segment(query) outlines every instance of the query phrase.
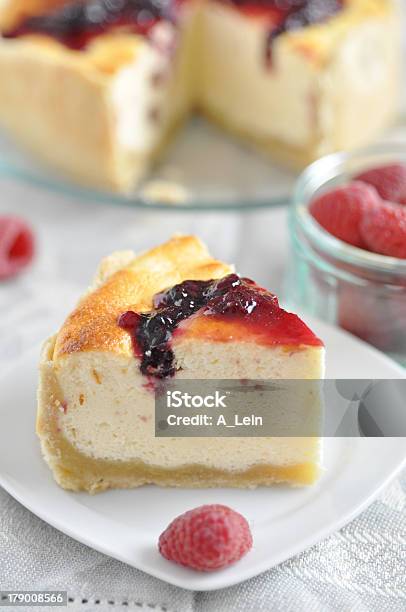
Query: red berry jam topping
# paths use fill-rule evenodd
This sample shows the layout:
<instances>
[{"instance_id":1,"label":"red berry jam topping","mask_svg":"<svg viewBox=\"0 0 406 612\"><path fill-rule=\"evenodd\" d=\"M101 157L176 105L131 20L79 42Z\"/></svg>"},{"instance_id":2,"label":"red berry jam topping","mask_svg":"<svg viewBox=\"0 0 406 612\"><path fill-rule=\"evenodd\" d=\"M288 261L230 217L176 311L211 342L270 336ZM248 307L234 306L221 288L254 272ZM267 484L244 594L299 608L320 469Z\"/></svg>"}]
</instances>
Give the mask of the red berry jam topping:
<instances>
[{"instance_id":1,"label":"red berry jam topping","mask_svg":"<svg viewBox=\"0 0 406 612\"><path fill-rule=\"evenodd\" d=\"M234 322L243 322L254 332L259 330L262 337L266 336L269 344L285 343L295 345L300 344L321 345L321 342L297 316L289 313L280 308L277 297L259 286L249 279L232 274L221 279L205 281L187 280L154 297L154 310L147 313L126 312L119 317L118 325L131 333L135 355L141 359L140 369L143 375L164 378L174 376L176 369L175 358L171 343L174 333L183 321L195 315Z\"/></svg>"},{"instance_id":2,"label":"red berry jam topping","mask_svg":"<svg viewBox=\"0 0 406 612\"><path fill-rule=\"evenodd\" d=\"M14 29L4 34L5 38L13 38L34 33L47 35L56 39L71 49L80 50L86 47L91 40L101 34L117 28L124 28L128 31L145 35L162 18L170 19L171 0L77 0L66 5L48 12L44 14L27 18Z\"/></svg>"}]
</instances>

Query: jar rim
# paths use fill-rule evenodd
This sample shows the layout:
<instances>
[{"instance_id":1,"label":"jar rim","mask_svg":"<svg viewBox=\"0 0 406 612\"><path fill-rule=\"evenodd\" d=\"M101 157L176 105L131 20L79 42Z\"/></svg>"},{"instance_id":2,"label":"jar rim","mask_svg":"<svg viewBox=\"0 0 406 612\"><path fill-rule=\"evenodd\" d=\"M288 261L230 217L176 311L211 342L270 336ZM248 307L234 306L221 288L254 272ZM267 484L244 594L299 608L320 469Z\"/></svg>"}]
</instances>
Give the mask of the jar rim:
<instances>
[{"instance_id":1,"label":"jar rim","mask_svg":"<svg viewBox=\"0 0 406 612\"><path fill-rule=\"evenodd\" d=\"M301 229L309 240L325 253L341 262L372 271L406 276L406 260L370 252L348 244L330 234L318 224L309 212L308 207L309 202L316 192L330 181L347 176L349 181L356 168L360 171L369 168L376 163L377 157L385 163L404 161L406 164L406 143L393 143L388 142L361 149L348 153L340 152L327 155L315 161L304 170L298 178L295 185L291 210L294 216L294 220L299 224ZM349 169L354 165L354 170Z\"/></svg>"}]
</instances>

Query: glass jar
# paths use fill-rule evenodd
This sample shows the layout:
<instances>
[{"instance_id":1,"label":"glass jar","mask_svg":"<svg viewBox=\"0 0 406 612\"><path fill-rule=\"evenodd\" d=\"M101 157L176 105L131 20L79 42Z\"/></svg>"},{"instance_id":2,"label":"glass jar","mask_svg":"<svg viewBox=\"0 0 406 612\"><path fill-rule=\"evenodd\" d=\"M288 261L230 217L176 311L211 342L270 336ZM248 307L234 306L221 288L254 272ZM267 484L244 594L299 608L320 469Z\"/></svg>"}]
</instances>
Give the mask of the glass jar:
<instances>
[{"instance_id":1,"label":"glass jar","mask_svg":"<svg viewBox=\"0 0 406 612\"><path fill-rule=\"evenodd\" d=\"M375 254L349 245L327 233L309 214L309 203L317 193L349 181L351 177L369 168L390 163L406 162L406 145L387 144L348 154L333 154L320 159L308 167L299 178L296 185L290 212L290 229L292 254L288 273L287 302L290 308L305 311L326 321L337 325L375 346L406 366L406 260Z\"/></svg>"}]
</instances>

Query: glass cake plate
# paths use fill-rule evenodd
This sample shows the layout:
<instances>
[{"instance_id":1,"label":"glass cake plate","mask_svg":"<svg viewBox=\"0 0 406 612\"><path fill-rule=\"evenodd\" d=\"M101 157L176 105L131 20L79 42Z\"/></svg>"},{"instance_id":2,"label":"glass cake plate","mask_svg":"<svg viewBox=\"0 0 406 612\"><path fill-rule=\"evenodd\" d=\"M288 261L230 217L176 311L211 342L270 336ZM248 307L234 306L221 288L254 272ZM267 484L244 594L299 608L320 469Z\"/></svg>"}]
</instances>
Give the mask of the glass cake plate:
<instances>
[{"instance_id":1,"label":"glass cake plate","mask_svg":"<svg viewBox=\"0 0 406 612\"><path fill-rule=\"evenodd\" d=\"M193 117L179 133L161 160L136 190L128 195L120 195L83 188L69 182L54 171L41 165L0 133L0 173L45 189L84 200L131 206L136 208L190 210L245 210L271 207L288 203L293 186L298 174L277 164L258 152L227 135L200 117ZM406 143L406 117L402 117L384 136L385 142L392 141Z\"/></svg>"}]
</instances>

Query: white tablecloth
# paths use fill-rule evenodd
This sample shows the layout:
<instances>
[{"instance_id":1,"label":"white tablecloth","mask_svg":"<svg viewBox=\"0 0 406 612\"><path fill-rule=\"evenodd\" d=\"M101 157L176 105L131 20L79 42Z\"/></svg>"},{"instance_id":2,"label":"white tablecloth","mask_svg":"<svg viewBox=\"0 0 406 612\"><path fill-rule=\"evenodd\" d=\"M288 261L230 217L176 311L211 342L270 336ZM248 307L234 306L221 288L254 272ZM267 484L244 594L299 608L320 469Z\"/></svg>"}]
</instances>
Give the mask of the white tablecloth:
<instances>
[{"instance_id":1,"label":"white tablecloth","mask_svg":"<svg viewBox=\"0 0 406 612\"><path fill-rule=\"evenodd\" d=\"M90 549L65 536L38 519L0 488L0 589L51 590L68 590L70 608L83 612L131 609L181 612L198 611L228 612L249 611L297 612L303 610L316 611L399 612L406 610L406 472L369 508L348 526L318 545L274 569L238 586L211 593L194 593L173 587ZM141 250L161 241L177 231L198 233L208 244L215 255L235 263L240 273L253 277L279 294L282 290L282 281L288 246L285 209L247 214L203 214L146 212L77 202L9 181L2 181L0 212L20 213L32 223L38 238L38 256L32 268L17 280L0 285L0 369L56 329L88 283L100 258L116 249L132 248Z\"/></svg>"}]
</instances>

